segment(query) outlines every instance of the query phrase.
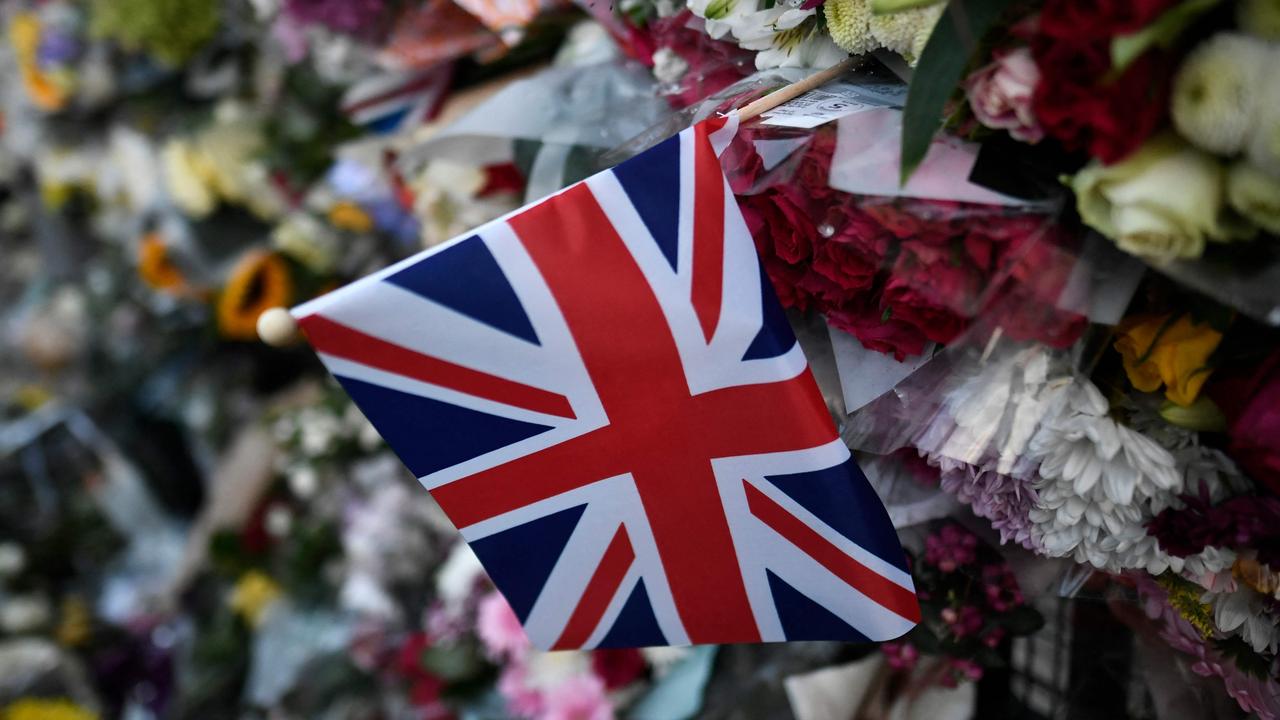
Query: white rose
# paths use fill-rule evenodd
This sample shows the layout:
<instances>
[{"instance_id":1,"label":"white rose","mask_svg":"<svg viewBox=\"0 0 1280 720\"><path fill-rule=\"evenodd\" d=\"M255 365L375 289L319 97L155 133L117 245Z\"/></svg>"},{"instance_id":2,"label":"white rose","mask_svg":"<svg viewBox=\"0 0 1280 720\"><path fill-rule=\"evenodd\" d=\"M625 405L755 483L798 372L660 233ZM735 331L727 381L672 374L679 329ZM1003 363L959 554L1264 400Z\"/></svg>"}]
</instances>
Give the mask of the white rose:
<instances>
[{"instance_id":1,"label":"white rose","mask_svg":"<svg viewBox=\"0 0 1280 720\"><path fill-rule=\"evenodd\" d=\"M1206 240L1226 241L1242 235L1241 229L1231 227L1224 218L1225 170L1216 158L1187 144L1175 135L1163 134L1149 141L1123 162L1107 166L1095 160L1077 173L1072 182L1080 215L1087 224L1113 240L1122 250L1154 260L1197 257L1202 254Z\"/></svg>"},{"instance_id":2,"label":"white rose","mask_svg":"<svg viewBox=\"0 0 1280 720\"><path fill-rule=\"evenodd\" d=\"M1249 220L1271 233L1280 235L1280 180L1261 171L1247 162L1237 162L1228 170L1227 187L1228 201L1232 208Z\"/></svg>"}]
</instances>

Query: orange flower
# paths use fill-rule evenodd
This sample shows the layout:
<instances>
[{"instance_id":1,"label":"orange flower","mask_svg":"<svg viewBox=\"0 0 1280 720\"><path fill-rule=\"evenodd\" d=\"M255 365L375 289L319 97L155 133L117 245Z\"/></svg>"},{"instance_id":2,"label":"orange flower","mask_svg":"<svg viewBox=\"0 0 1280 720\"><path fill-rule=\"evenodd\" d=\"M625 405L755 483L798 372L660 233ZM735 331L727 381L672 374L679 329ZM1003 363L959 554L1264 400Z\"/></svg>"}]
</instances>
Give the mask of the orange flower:
<instances>
[{"instance_id":1,"label":"orange flower","mask_svg":"<svg viewBox=\"0 0 1280 720\"><path fill-rule=\"evenodd\" d=\"M331 224L338 229L358 233L367 233L373 229L373 219L357 204L350 201L339 201L330 208L328 214L328 219Z\"/></svg>"},{"instance_id":2,"label":"orange flower","mask_svg":"<svg viewBox=\"0 0 1280 720\"><path fill-rule=\"evenodd\" d=\"M293 293L293 285L288 266L278 254L263 251L252 251L244 256L233 269L217 303L217 318L219 330L224 337L235 340L253 340L256 336L256 325L259 315L268 309L288 305Z\"/></svg>"},{"instance_id":3,"label":"orange flower","mask_svg":"<svg viewBox=\"0 0 1280 720\"><path fill-rule=\"evenodd\" d=\"M176 295L182 295L187 286L185 277L169 256L166 244L158 233L152 232L147 234L142 238L139 248L139 257L138 272L143 282L154 289L166 291Z\"/></svg>"},{"instance_id":4,"label":"orange flower","mask_svg":"<svg viewBox=\"0 0 1280 720\"><path fill-rule=\"evenodd\" d=\"M1126 374L1135 388L1143 392L1153 392L1164 386L1167 399L1180 406L1189 406L1195 403L1201 389L1212 371L1207 362L1222 340L1222 334L1206 323L1196 323L1186 314L1178 316L1138 316L1126 319L1118 328L1118 337L1113 347L1121 354Z\"/></svg>"}]
</instances>

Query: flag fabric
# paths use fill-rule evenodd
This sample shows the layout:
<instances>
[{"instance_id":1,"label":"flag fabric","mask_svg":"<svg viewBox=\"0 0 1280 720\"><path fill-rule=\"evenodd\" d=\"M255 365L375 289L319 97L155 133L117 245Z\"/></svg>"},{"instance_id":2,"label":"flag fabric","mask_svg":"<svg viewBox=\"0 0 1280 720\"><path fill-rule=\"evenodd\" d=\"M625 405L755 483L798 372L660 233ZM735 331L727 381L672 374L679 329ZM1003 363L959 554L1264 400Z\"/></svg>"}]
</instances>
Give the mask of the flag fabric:
<instances>
[{"instance_id":1,"label":"flag fabric","mask_svg":"<svg viewBox=\"0 0 1280 720\"><path fill-rule=\"evenodd\" d=\"M755 252L754 245L717 159L736 131L737 115L702 122L620 165L292 311L325 364L461 531L539 648L553 649L802 640L885 640L901 636L919 620L919 609L901 547L880 501L849 456Z\"/></svg>"},{"instance_id":2,"label":"flag fabric","mask_svg":"<svg viewBox=\"0 0 1280 720\"><path fill-rule=\"evenodd\" d=\"M440 105L449 86L452 75L452 65L442 64L422 69L383 71L363 79L350 86L341 99L340 106L342 112L352 123L363 126L376 133L389 134L412 129L429 121Z\"/></svg>"}]
</instances>

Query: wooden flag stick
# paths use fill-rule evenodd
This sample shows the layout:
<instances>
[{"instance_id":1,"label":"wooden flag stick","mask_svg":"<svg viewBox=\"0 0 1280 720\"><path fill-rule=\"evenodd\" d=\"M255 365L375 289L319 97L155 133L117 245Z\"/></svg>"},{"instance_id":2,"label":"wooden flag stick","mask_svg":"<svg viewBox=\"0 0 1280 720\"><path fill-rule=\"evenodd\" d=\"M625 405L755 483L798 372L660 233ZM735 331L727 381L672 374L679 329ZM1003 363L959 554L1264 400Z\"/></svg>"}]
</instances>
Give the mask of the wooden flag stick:
<instances>
[{"instance_id":1,"label":"wooden flag stick","mask_svg":"<svg viewBox=\"0 0 1280 720\"><path fill-rule=\"evenodd\" d=\"M754 101L738 110L739 120L744 121L751 119L820 86L838 77L856 65L860 59L856 57L849 57L844 61L777 90Z\"/></svg>"}]
</instances>

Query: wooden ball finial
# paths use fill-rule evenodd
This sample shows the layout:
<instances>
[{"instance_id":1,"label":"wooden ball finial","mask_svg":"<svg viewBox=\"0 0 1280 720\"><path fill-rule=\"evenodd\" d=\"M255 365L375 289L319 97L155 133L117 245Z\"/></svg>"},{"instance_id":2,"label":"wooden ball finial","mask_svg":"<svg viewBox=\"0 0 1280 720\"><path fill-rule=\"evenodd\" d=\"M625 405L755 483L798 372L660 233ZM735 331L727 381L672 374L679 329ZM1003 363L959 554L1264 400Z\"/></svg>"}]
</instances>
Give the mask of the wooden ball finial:
<instances>
[{"instance_id":1,"label":"wooden ball finial","mask_svg":"<svg viewBox=\"0 0 1280 720\"><path fill-rule=\"evenodd\" d=\"M269 345L276 347L284 347L292 344L300 338L300 334L297 323L287 309L282 307L275 307L262 312L257 321L257 332L262 341Z\"/></svg>"}]
</instances>

